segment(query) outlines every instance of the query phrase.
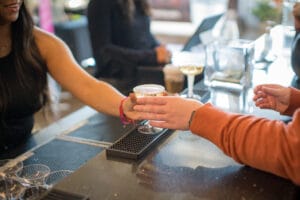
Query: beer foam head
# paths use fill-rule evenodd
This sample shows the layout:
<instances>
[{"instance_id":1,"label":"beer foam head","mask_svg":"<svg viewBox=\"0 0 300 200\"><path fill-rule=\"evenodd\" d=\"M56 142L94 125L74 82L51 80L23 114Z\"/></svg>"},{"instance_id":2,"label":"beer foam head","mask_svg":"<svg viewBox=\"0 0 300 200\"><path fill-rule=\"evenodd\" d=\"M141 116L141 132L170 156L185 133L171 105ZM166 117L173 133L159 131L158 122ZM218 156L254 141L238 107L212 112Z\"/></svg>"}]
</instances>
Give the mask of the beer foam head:
<instances>
[{"instance_id":1,"label":"beer foam head","mask_svg":"<svg viewBox=\"0 0 300 200\"><path fill-rule=\"evenodd\" d=\"M182 72L178 69L180 68L176 66L171 64L167 64L163 69L165 79L167 79L176 81L180 82L178 81L182 81L184 80L184 76Z\"/></svg>"}]
</instances>

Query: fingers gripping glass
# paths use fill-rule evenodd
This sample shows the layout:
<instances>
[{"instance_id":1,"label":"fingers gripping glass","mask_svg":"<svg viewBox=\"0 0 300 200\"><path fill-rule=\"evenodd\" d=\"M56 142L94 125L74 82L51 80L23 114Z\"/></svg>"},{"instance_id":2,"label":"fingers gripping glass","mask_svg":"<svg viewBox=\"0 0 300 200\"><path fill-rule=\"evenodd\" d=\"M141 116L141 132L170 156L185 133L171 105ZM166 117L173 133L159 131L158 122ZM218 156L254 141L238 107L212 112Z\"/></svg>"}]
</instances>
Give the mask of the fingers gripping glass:
<instances>
[{"instance_id":1,"label":"fingers gripping glass","mask_svg":"<svg viewBox=\"0 0 300 200\"><path fill-rule=\"evenodd\" d=\"M165 89L163 86L155 84L145 84L143 85L139 85L133 88L133 90L137 98L147 96L163 96L165 91ZM154 127L150 125L148 121L138 127L138 131L141 133L146 134L154 134L158 133L162 131L162 128Z\"/></svg>"}]
</instances>

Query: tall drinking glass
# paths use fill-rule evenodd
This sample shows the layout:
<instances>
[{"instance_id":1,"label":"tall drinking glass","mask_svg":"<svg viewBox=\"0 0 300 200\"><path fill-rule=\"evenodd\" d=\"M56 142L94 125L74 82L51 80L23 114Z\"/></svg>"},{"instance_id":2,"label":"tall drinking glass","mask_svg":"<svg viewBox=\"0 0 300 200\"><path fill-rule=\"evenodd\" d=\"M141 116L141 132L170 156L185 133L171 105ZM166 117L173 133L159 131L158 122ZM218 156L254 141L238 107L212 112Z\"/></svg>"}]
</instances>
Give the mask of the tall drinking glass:
<instances>
[{"instance_id":1,"label":"tall drinking glass","mask_svg":"<svg viewBox=\"0 0 300 200\"><path fill-rule=\"evenodd\" d=\"M144 85L139 85L133 88L133 92L134 92L137 98L147 96L163 96L165 92L165 88L163 86L156 84L142 84ZM162 131L162 128L154 127L150 125L148 121L142 125L139 125L138 130L140 133L147 134L154 134L158 133Z\"/></svg>"}]
</instances>

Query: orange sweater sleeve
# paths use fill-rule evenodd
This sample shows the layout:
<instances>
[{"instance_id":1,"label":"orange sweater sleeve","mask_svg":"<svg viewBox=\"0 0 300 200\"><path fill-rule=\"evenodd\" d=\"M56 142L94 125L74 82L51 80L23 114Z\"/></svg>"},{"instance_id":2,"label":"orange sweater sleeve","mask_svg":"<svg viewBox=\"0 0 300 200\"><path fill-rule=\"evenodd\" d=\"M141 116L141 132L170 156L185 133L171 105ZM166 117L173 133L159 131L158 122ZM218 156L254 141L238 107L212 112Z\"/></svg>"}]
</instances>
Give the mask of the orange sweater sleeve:
<instances>
[{"instance_id":1,"label":"orange sweater sleeve","mask_svg":"<svg viewBox=\"0 0 300 200\"><path fill-rule=\"evenodd\" d=\"M230 156L238 162L292 180L295 184L300 185L300 109L296 110L293 115L293 119L288 125L281 121L255 117L254 116L237 114L225 112L219 109L214 107L210 104L205 104L196 111L190 127L192 132L209 140L222 149L224 153Z\"/></svg>"},{"instance_id":2,"label":"orange sweater sleeve","mask_svg":"<svg viewBox=\"0 0 300 200\"><path fill-rule=\"evenodd\" d=\"M290 87L291 91L290 102L288 107L286 111L283 113L282 114L288 115L292 116L296 109L299 108L300 108L300 90L298 90L294 88Z\"/></svg>"}]
</instances>

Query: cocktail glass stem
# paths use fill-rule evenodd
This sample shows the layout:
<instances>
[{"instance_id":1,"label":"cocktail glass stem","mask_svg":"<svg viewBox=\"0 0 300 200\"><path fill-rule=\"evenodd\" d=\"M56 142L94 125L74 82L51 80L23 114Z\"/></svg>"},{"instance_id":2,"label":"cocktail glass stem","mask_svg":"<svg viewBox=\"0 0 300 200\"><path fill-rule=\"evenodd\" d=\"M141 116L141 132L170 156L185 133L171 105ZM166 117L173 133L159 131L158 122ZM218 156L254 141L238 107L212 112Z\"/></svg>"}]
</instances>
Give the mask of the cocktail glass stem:
<instances>
[{"instance_id":1,"label":"cocktail glass stem","mask_svg":"<svg viewBox=\"0 0 300 200\"><path fill-rule=\"evenodd\" d=\"M193 75L187 75L188 83L188 93L187 97L189 98L193 98L194 94L193 96L193 89L195 76Z\"/></svg>"}]
</instances>

